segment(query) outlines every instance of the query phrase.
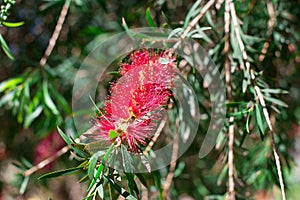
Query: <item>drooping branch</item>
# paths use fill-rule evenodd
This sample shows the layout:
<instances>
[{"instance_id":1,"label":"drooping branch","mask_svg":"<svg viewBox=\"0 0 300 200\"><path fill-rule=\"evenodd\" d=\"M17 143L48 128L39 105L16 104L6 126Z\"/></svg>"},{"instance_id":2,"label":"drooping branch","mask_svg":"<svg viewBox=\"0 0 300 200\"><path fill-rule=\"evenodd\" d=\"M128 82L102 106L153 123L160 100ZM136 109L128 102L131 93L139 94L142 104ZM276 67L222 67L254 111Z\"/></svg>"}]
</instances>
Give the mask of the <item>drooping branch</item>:
<instances>
[{"instance_id":1,"label":"drooping branch","mask_svg":"<svg viewBox=\"0 0 300 200\"><path fill-rule=\"evenodd\" d=\"M60 15L54 31L51 38L50 38L48 46L45 52L43 57L41 58L40 62L39 62L42 67L46 64L48 59L52 52L55 46L57 40L61 32L62 28L63 25L67 14L69 9L70 3L71 0L66 0L64 5L60 13Z\"/></svg>"},{"instance_id":2,"label":"drooping branch","mask_svg":"<svg viewBox=\"0 0 300 200\"><path fill-rule=\"evenodd\" d=\"M29 169L24 172L23 175L25 177L29 176L39 170L43 168L47 165L51 163L61 156L67 152L68 152L69 148L70 147L66 146L64 147L58 151L53 155L40 162L36 165Z\"/></svg>"},{"instance_id":3,"label":"drooping branch","mask_svg":"<svg viewBox=\"0 0 300 200\"><path fill-rule=\"evenodd\" d=\"M267 35L267 39L264 43L262 50L261 49L261 54L258 59L261 63L264 59L268 49L270 41L269 40L270 36L272 35L272 31L276 23L276 19L275 10L273 4L271 0L266 0L267 8L269 16L268 26Z\"/></svg>"},{"instance_id":4,"label":"drooping branch","mask_svg":"<svg viewBox=\"0 0 300 200\"><path fill-rule=\"evenodd\" d=\"M263 113L265 118L267 122L268 127L270 131L270 135L272 144L273 152L276 164L279 181L283 200L286 200L285 188L283 178L280 160L278 150L276 146L275 140L274 137L274 131L273 127L271 123L270 116L268 110L267 110L265 101L260 89L258 86L254 86L255 91L259 101L263 109Z\"/></svg>"},{"instance_id":5,"label":"drooping branch","mask_svg":"<svg viewBox=\"0 0 300 200\"><path fill-rule=\"evenodd\" d=\"M226 84L228 91L228 101L231 102L233 101L233 98L231 82L231 65L229 57L230 37L230 5L232 2L232 0L226 0L225 3L224 21L224 25L225 37L224 35L225 42L223 52L224 50L225 58L225 78ZM234 155L233 151L234 141L234 117L230 117L229 120L228 141L228 191L228 195L226 199L231 200L235 200L235 192L234 171ZM230 112L234 111L231 108Z\"/></svg>"}]
</instances>

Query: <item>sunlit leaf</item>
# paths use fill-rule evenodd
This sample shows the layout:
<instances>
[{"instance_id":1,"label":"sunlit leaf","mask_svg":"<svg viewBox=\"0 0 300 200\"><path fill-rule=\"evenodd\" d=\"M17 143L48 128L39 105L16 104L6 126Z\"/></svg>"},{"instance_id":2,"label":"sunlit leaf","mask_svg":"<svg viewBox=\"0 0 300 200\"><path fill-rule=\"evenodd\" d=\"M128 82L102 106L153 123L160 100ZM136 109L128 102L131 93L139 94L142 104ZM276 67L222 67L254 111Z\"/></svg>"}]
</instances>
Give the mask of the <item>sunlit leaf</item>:
<instances>
[{"instance_id":1,"label":"sunlit leaf","mask_svg":"<svg viewBox=\"0 0 300 200\"><path fill-rule=\"evenodd\" d=\"M23 22L2 22L2 23L4 26L12 28L21 26L25 23Z\"/></svg>"},{"instance_id":2,"label":"sunlit leaf","mask_svg":"<svg viewBox=\"0 0 300 200\"><path fill-rule=\"evenodd\" d=\"M25 177L24 178L20 187L19 192L20 194L24 194L24 192L25 192L29 182L29 178L31 177L27 176Z\"/></svg>"},{"instance_id":3,"label":"sunlit leaf","mask_svg":"<svg viewBox=\"0 0 300 200\"><path fill-rule=\"evenodd\" d=\"M15 77L7 80L3 82L1 82L0 87L0 92L4 92L3 91L15 89L17 85L18 85L24 81L24 77L20 76L16 77Z\"/></svg>"},{"instance_id":4,"label":"sunlit leaf","mask_svg":"<svg viewBox=\"0 0 300 200\"><path fill-rule=\"evenodd\" d=\"M150 8L147 8L146 13L146 18L147 22L150 27L155 27L151 14L151 12Z\"/></svg>"},{"instance_id":5,"label":"sunlit leaf","mask_svg":"<svg viewBox=\"0 0 300 200\"><path fill-rule=\"evenodd\" d=\"M43 107L44 106L39 105L33 112L26 116L24 124L25 129L26 128L28 128L35 119L42 113Z\"/></svg>"},{"instance_id":6,"label":"sunlit leaf","mask_svg":"<svg viewBox=\"0 0 300 200\"><path fill-rule=\"evenodd\" d=\"M118 133L114 130L110 130L109 133L109 138L112 139L116 138L118 135Z\"/></svg>"},{"instance_id":7,"label":"sunlit leaf","mask_svg":"<svg viewBox=\"0 0 300 200\"><path fill-rule=\"evenodd\" d=\"M43 94L45 103L50 110L51 110L53 114L58 115L59 115L59 112L56 106L51 98L49 94L48 87L48 82L49 81L45 80L43 82Z\"/></svg>"},{"instance_id":8,"label":"sunlit leaf","mask_svg":"<svg viewBox=\"0 0 300 200\"><path fill-rule=\"evenodd\" d=\"M1 46L3 50L8 57L9 58L12 60L14 60L14 58L5 40L0 33L0 40Z\"/></svg>"},{"instance_id":9,"label":"sunlit leaf","mask_svg":"<svg viewBox=\"0 0 300 200\"><path fill-rule=\"evenodd\" d=\"M12 99L15 93L15 91L12 91L2 96L0 100L0 107L1 107L9 103Z\"/></svg>"},{"instance_id":10,"label":"sunlit leaf","mask_svg":"<svg viewBox=\"0 0 300 200\"><path fill-rule=\"evenodd\" d=\"M265 88L260 90L265 93L280 94L286 94L290 93L286 90L278 89L269 88Z\"/></svg>"}]
</instances>

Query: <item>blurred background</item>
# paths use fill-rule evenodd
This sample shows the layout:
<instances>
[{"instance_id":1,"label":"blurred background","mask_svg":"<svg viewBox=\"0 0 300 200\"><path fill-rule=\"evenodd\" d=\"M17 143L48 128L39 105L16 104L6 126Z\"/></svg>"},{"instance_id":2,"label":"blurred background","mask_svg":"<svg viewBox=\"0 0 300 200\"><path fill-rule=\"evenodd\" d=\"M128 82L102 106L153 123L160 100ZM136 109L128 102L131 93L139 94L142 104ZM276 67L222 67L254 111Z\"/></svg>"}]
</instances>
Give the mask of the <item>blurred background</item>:
<instances>
[{"instance_id":1,"label":"blurred background","mask_svg":"<svg viewBox=\"0 0 300 200\"><path fill-rule=\"evenodd\" d=\"M110 0L73 0L68 4L61 0L49 1L19 0L15 2L1 0L1 6L12 5L7 11L7 19L2 18L0 28L2 49L0 55L0 199L6 200L15 199L66 199L75 200L83 198L87 185L78 183L78 177L72 175L46 180L37 180L42 173L73 166L77 163L68 153L61 156L49 165L25 178L21 174L48 157L56 154L65 144L55 129L62 126L67 133L74 134L75 130L72 119L71 102L72 88L75 75L83 60L97 44L116 33L124 31L125 21L128 28L147 27L151 25L173 29L183 27L186 21L190 22L196 15L189 12L193 7L199 7L197 15L207 2L183 0L162 0L152 1L126 0L122 1ZM275 93L280 102L274 100L268 105L272 110L271 120L276 126L276 141L281 155L288 199L297 199L300 195L300 78L300 26L298 22L300 11L300 4L299 0L281 1L274 0L268 1L243 0L234 2L244 35L243 39L253 68L263 76L269 87L288 91ZM199 159L193 154L199 147L201 137L195 141L188 151L178 161L171 191L173 199L203 199L211 194L210 199L224 199L227 188L227 171L222 170L227 149L223 145L226 141L227 136L224 132L224 141L220 142L220 148L215 150L205 159ZM235 160L237 193L242 194L236 199L280 199L280 191L276 175L274 160L268 161L272 154L267 134L263 140L256 134L249 134L249 138L253 140L258 149L252 152L240 147L239 143L242 137L237 137L236 148L237 160ZM220 0L214 3L199 22L200 27L213 27L199 38L194 35L194 39L198 41L209 53L221 72L225 61L223 50L224 44L224 22L225 2ZM45 64L40 64L59 19L62 8L67 12L53 51ZM236 72L232 79L237 82L234 91L235 101L249 101L249 95L242 93L238 81L242 77L242 72ZM235 57L233 47L230 59L237 65L239 57ZM3 22L24 22L19 25L4 24ZM167 168L160 172L163 178L167 173ZM11 52L5 50L5 42ZM1 12L5 14L5 8L1 7ZM260 53L266 47L266 52ZM257 161L252 167L253 160ZM238 123L245 124L245 120Z\"/></svg>"}]
</instances>

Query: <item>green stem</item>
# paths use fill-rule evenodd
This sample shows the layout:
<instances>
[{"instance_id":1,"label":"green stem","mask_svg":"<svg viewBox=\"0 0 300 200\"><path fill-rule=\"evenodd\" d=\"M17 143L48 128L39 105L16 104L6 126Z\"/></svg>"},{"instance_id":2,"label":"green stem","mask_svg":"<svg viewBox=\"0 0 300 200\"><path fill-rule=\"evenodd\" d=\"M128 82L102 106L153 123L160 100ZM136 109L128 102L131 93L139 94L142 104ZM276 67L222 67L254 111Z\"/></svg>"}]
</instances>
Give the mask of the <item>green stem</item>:
<instances>
[{"instance_id":1,"label":"green stem","mask_svg":"<svg viewBox=\"0 0 300 200\"><path fill-rule=\"evenodd\" d=\"M89 190L93 187L96 182L96 181L99 177L104 168L104 163L107 162L108 159L114 148L115 144L116 143L112 143L112 144L105 154L103 158L103 161L98 168L97 172L93 179L92 180L91 184L89 186L88 190Z\"/></svg>"}]
</instances>

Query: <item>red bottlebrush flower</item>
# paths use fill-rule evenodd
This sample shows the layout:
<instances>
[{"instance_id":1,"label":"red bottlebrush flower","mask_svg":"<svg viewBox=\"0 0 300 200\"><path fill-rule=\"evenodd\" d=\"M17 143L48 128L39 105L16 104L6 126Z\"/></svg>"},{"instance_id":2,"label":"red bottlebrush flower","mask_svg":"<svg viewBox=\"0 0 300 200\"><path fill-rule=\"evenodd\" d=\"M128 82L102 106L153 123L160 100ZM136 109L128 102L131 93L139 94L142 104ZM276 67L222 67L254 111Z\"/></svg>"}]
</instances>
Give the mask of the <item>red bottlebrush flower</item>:
<instances>
[{"instance_id":1,"label":"red bottlebrush flower","mask_svg":"<svg viewBox=\"0 0 300 200\"><path fill-rule=\"evenodd\" d=\"M133 152L138 152L138 144L146 145L146 141L152 137L158 125L158 121L161 117L163 113L163 106L166 106L171 95L172 80L175 73L175 67L174 58L169 56L164 52L159 55L154 54L150 56L148 50L140 50L133 52L130 56L130 64L126 63L121 64L120 74L122 75L111 88L111 94L104 106L104 114L98 117L98 122L100 130L99 134L108 138L111 130L117 133L117 137L111 139L128 146L129 150ZM159 62L162 58L167 59L168 62L163 63Z\"/></svg>"}]
</instances>

